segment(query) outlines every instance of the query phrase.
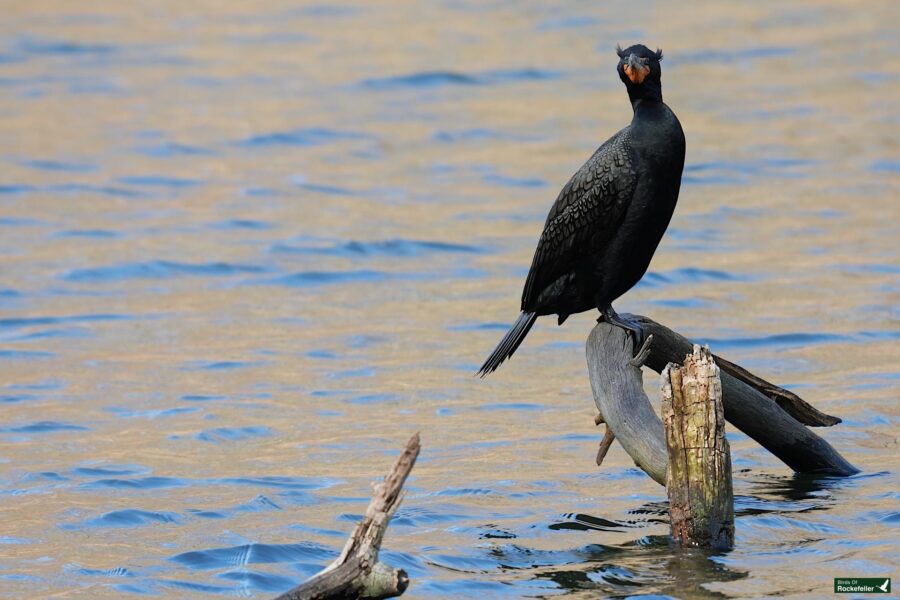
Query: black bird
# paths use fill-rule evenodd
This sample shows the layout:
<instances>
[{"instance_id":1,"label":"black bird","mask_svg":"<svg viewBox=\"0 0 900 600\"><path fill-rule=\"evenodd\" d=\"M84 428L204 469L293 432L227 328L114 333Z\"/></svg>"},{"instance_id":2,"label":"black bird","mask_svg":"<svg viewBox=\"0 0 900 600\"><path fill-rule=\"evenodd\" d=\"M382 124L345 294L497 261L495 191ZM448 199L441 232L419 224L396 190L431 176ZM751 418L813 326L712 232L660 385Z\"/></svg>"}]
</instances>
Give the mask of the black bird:
<instances>
[{"instance_id":1,"label":"black bird","mask_svg":"<svg viewBox=\"0 0 900 600\"><path fill-rule=\"evenodd\" d=\"M630 331L638 343L644 335L637 323L617 315L610 304L635 285L644 274L672 216L678 197L685 155L685 139L679 120L662 99L660 62L662 51L653 52L644 45L635 45L623 50L617 46L619 76L625 84L634 114L631 123L604 143L564 186L549 213L539 240L523 291L520 316L479 370L482 377L492 372L517 349L539 316L557 314L560 325L572 314L597 308L606 321Z\"/></svg>"}]
</instances>

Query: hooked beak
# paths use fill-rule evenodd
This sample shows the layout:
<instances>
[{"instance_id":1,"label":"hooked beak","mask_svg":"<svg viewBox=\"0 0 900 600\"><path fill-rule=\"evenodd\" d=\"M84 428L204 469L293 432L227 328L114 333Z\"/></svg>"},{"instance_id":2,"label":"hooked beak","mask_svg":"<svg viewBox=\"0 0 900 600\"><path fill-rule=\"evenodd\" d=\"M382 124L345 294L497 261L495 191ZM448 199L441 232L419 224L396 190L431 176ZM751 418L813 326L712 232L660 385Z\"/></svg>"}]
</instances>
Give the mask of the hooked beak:
<instances>
[{"instance_id":1,"label":"hooked beak","mask_svg":"<svg viewBox=\"0 0 900 600\"><path fill-rule=\"evenodd\" d=\"M650 67L642 63L640 59L635 54L631 54L625 62L624 67L624 71L629 80L636 85L640 85L650 72Z\"/></svg>"}]
</instances>

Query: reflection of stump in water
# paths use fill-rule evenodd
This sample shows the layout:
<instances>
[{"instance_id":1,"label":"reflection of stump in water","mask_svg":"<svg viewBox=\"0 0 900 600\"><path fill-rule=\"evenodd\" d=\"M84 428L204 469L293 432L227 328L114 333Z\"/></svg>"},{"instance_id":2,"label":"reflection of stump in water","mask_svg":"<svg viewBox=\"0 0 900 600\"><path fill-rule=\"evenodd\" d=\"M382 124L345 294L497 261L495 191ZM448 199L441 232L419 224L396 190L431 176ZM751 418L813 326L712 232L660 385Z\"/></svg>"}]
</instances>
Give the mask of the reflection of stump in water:
<instances>
[{"instance_id":1,"label":"reflection of stump in water","mask_svg":"<svg viewBox=\"0 0 900 600\"><path fill-rule=\"evenodd\" d=\"M730 596L709 589L709 583L725 583L747 578L748 572L736 571L712 559L713 557L722 555L705 549L695 548L690 548L671 552L665 564L666 575L668 580L666 587L660 592L676 597L699 599L706 598L726 598Z\"/></svg>"},{"instance_id":2,"label":"reflection of stump in water","mask_svg":"<svg viewBox=\"0 0 900 600\"><path fill-rule=\"evenodd\" d=\"M540 569L534 578L552 581L563 590L576 593L577 597L624 597L634 595L657 595L677 598L708 599L727 598L725 594L709 590L710 584L726 583L747 578L750 573L716 562L715 558L724 554L719 551L696 548L675 549L670 546L668 536L646 536L623 545L605 546L594 543L567 552L578 552L578 558L573 563ZM667 511L662 507L658 514L663 518Z\"/></svg>"}]
</instances>

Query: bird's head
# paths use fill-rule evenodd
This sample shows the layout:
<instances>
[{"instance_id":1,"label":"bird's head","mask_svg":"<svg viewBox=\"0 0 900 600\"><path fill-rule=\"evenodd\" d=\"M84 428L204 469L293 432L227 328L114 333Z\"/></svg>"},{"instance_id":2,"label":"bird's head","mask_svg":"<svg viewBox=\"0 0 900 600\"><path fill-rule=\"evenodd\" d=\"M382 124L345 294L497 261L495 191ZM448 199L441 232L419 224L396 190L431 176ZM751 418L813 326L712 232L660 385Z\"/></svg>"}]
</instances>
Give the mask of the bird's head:
<instances>
[{"instance_id":1,"label":"bird's head","mask_svg":"<svg viewBox=\"0 0 900 600\"><path fill-rule=\"evenodd\" d=\"M624 49L617 45L616 51L619 58L617 69L620 77L625 84L632 102L638 99L650 99L662 101L661 84L661 71L660 62L663 57L662 51L658 49L654 52L642 44L637 44Z\"/></svg>"}]
</instances>

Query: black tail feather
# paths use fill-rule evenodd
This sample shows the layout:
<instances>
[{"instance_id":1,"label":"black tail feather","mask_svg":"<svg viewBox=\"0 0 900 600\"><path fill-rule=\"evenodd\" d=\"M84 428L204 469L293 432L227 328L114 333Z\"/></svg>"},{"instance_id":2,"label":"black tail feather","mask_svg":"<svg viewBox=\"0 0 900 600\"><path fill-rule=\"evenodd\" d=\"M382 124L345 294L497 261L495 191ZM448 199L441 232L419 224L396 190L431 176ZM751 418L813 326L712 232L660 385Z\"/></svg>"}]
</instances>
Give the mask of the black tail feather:
<instances>
[{"instance_id":1,"label":"black tail feather","mask_svg":"<svg viewBox=\"0 0 900 600\"><path fill-rule=\"evenodd\" d=\"M530 312L522 312L512 327L505 335L501 341L477 373L482 378L488 374L496 370L507 358L511 357L530 330L537 318L538 314Z\"/></svg>"}]
</instances>

